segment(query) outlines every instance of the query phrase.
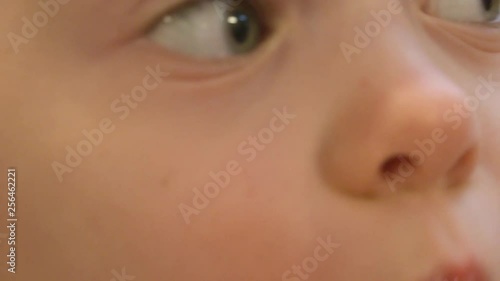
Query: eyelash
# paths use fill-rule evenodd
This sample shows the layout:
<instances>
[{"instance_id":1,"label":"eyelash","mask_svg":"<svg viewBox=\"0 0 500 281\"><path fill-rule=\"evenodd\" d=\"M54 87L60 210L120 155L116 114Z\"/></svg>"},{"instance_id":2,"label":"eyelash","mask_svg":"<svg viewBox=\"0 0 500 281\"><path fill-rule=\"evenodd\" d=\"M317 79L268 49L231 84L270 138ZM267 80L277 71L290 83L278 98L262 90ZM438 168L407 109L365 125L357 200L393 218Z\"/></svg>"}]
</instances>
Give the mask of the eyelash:
<instances>
[{"instance_id":1,"label":"eyelash","mask_svg":"<svg viewBox=\"0 0 500 281\"><path fill-rule=\"evenodd\" d=\"M262 20L272 18L271 16L275 14L280 5L286 5L286 3L280 0L237 0L241 3L246 2L254 7L258 11L260 15ZM211 0L184 0L172 5L166 9L162 10L149 25L159 22L164 16L175 11L179 10L183 8L191 5L195 5L198 3L210 1ZM229 6L233 6L230 4L226 4L226 2L231 2L236 0L217 0L215 1Z\"/></svg>"}]
</instances>

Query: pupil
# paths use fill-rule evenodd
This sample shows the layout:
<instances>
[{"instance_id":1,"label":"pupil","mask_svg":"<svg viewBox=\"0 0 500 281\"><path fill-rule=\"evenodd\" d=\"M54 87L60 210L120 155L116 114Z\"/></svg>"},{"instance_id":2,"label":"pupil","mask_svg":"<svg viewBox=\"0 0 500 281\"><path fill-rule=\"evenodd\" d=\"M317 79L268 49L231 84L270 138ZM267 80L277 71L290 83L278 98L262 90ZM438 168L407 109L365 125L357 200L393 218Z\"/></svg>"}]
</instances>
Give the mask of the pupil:
<instances>
[{"instance_id":1,"label":"pupil","mask_svg":"<svg viewBox=\"0 0 500 281\"><path fill-rule=\"evenodd\" d=\"M494 0L482 0L484 8L488 11L490 11L492 9L493 3Z\"/></svg>"},{"instance_id":2,"label":"pupil","mask_svg":"<svg viewBox=\"0 0 500 281\"><path fill-rule=\"evenodd\" d=\"M241 44L245 43L250 32L251 25L250 24L250 20L247 14L244 13L240 11L237 11L233 13L228 17L227 21L230 25L230 30L231 34L236 42L239 44Z\"/></svg>"}]
</instances>

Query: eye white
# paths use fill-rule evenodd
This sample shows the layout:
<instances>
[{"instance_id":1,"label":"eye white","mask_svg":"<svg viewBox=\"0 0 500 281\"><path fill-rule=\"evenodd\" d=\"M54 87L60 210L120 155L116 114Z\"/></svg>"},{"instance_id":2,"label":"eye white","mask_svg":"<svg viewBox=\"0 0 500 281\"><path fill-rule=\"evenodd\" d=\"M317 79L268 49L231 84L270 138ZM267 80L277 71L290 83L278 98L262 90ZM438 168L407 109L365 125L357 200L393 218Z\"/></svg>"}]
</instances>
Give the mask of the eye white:
<instances>
[{"instance_id":1,"label":"eye white","mask_svg":"<svg viewBox=\"0 0 500 281\"><path fill-rule=\"evenodd\" d=\"M218 11L213 1L205 1L187 8L178 13L165 16L162 20L149 34L149 38L153 41L172 50L181 52L185 54L200 57L206 57L217 58L231 55L231 51L226 26L222 16Z\"/></svg>"},{"instance_id":2,"label":"eye white","mask_svg":"<svg viewBox=\"0 0 500 281\"><path fill-rule=\"evenodd\" d=\"M430 0L429 11L434 15L449 20L463 22L488 23L500 21L500 9L498 3L492 4L495 10L491 11L486 11L482 0ZM492 13L494 18L492 20Z\"/></svg>"}]
</instances>

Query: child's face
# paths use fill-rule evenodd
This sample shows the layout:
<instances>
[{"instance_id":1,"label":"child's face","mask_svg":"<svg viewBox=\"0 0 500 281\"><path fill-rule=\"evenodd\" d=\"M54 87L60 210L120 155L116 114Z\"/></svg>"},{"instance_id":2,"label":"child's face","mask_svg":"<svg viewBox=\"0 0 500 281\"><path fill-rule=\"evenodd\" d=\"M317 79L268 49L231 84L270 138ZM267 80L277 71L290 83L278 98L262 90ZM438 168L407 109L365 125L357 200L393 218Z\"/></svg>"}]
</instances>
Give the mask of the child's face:
<instances>
[{"instance_id":1,"label":"child's face","mask_svg":"<svg viewBox=\"0 0 500 281\"><path fill-rule=\"evenodd\" d=\"M500 46L499 1L463 0L329 0L279 0L199 2L186 7L181 0L76 0L2 1L1 33L5 35L1 47L1 168L17 167L17 280L67 280L280 281L357 281L500 280ZM8 200L2 199L2 217ZM0 276L12 276L3 268Z\"/></svg>"}]
</instances>

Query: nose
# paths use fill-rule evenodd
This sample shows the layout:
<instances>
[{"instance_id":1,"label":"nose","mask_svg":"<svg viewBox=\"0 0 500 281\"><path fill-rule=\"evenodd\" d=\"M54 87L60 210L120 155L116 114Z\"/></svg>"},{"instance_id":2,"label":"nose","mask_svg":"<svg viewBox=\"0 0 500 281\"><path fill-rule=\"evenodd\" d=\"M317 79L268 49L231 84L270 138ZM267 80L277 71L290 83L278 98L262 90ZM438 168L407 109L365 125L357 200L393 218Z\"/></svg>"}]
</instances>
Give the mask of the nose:
<instances>
[{"instance_id":1,"label":"nose","mask_svg":"<svg viewBox=\"0 0 500 281\"><path fill-rule=\"evenodd\" d=\"M439 187L449 188L462 185L469 177L476 165L476 157L478 128L474 111L468 111L466 92L449 78L434 67L418 65L413 65L410 72L399 67L394 73L376 75L372 78L359 78L358 87L352 92L360 98L353 97L343 108L341 115L343 121L336 124L326 141L325 148L322 152L324 172L333 186L355 194L371 195L398 191L402 189L413 191Z\"/></svg>"}]
</instances>

